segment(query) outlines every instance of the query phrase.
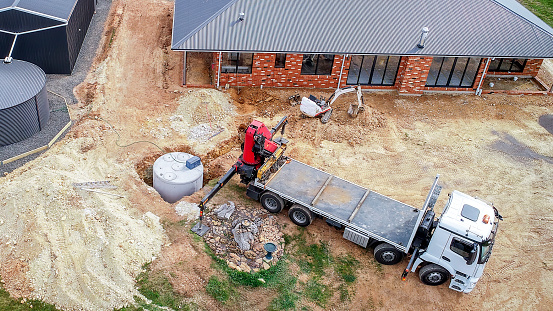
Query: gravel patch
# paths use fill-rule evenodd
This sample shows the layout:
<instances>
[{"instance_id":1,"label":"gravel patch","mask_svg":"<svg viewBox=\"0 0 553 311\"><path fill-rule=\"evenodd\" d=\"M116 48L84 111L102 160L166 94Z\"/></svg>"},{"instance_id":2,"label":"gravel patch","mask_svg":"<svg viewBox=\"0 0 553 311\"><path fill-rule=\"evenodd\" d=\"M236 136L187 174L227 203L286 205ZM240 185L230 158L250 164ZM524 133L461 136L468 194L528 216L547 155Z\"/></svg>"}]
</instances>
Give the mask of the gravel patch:
<instances>
[{"instance_id":1,"label":"gravel patch","mask_svg":"<svg viewBox=\"0 0 553 311\"><path fill-rule=\"evenodd\" d=\"M72 75L65 75L53 74L47 75L46 82L46 88L48 91L48 99L51 111L50 118L46 126L42 131L23 141L6 146L0 147L0 162L5 160L46 145L57 135L70 120L69 114L66 108L64 99L51 93L51 91L62 96L67 100L67 104L71 105L78 102L73 93L73 89L85 79L96 53L102 34L105 22L107 18L111 5L111 0L97 0L96 14L93 16L74 68ZM4 176L8 173L28 162L37 158L43 151L6 164L0 164L0 176ZM67 131L57 139L61 139Z\"/></svg>"}]
</instances>

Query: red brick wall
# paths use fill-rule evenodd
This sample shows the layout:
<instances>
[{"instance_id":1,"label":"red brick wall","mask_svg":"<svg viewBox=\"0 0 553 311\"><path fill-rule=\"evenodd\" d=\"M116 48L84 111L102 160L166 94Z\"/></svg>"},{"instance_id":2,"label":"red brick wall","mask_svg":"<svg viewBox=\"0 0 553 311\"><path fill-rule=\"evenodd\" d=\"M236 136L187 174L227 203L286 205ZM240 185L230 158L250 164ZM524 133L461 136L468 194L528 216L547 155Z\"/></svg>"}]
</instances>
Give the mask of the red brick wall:
<instances>
[{"instance_id":1,"label":"red brick wall","mask_svg":"<svg viewBox=\"0 0 553 311\"><path fill-rule=\"evenodd\" d=\"M543 62L543 59L528 59L522 74L525 75L529 75L533 77L537 76Z\"/></svg>"},{"instance_id":2,"label":"red brick wall","mask_svg":"<svg viewBox=\"0 0 553 311\"><path fill-rule=\"evenodd\" d=\"M398 76L396 79L396 83L398 86L398 92L401 94L414 94L412 95L422 94L425 87L426 81L432 60L432 57L411 56L407 57L402 57L403 66L399 66L405 68L398 72Z\"/></svg>"},{"instance_id":3,"label":"red brick wall","mask_svg":"<svg viewBox=\"0 0 553 311\"><path fill-rule=\"evenodd\" d=\"M287 54L285 68L274 68L276 54L264 53L255 53L253 59L252 74L221 73L219 86L251 86L284 87L331 88L337 88L343 59L345 57L343 70L339 87L346 87L347 78L351 61L351 56L346 57L341 55L335 56L331 75L301 75L303 54ZM394 86L379 86L363 85L362 89L397 89L400 94L413 95L419 95L426 91L458 91L463 92L475 90L483 76L483 72L487 59L483 57L472 88L438 87L425 87L426 81L433 57L420 56L402 56ZM531 59L527 62L523 73L510 73L514 75L527 75L536 76L542 64L543 59ZM219 53L213 53L214 58L213 75L216 84L219 61ZM504 72L496 74L509 74Z\"/></svg>"},{"instance_id":4,"label":"red brick wall","mask_svg":"<svg viewBox=\"0 0 553 311\"><path fill-rule=\"evenodd\" d=\"M331 75L302 75L301 71L303 56L302 54L286 54L285 68L274 68L276 54L262 53L255 53L253 59L252 74L221 73L219 83L221 87L227 84L230 86L256 86L279 87L298 87L321 88L337 88L343 55L335 55ZM219 57L219 53L214 53L217 65L213 76L217 76Z\"/></svg>"}]
</instances>

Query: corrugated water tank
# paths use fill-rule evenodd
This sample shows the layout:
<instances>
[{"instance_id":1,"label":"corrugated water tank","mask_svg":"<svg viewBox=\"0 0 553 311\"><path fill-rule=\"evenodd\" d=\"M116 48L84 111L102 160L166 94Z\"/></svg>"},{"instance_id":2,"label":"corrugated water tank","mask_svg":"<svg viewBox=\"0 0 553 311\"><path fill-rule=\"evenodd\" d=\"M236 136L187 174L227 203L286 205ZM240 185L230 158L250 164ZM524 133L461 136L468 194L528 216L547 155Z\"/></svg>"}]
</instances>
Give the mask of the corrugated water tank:
<instances>
[{"instance_id":1,"label":"corrugated water tank","mask_svg":"<svg viewBox=\"0 0 553 311\"><path fill-rule=\"evenodd\" d=\"M11 62L5 62L0 60L0 146L4 146L19 142L28 138L40 131L45 127L49 119L50 113L45 84L46 78L44 71L37 66L28 62L17 60L11 60Z\"/></svg>"},{"instance_id":2,"label":"corrugated water tank","mask_svg":"<svg viewBox=\"0 0 553 311\"><path fill-rule=\"evenodd\" d=\"M153 169L153 186L166 202L173 203L181 199L182 197L190 195L202 188L203 178L203 166L199 158L190 154L181 152L174 152L163 155L154 162Z\"/></svg>"}]
</instances>

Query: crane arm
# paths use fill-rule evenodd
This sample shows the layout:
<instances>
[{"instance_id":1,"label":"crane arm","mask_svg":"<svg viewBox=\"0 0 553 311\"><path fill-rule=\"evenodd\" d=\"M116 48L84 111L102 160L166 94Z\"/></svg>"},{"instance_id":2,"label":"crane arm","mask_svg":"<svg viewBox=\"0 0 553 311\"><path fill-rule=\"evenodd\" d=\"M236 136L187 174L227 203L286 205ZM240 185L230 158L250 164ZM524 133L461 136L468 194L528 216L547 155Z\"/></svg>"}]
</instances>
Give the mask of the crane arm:
<instances>
[{"instance_id":1,"label":"crane arm","mask_svg":"<svg viewBox=\"0 0 553 311\"><path fill-rule=\"evenodd\" d=\"M237 172L237 166L235 163L227 172L218 182L211 190L209 193L204 196L204 197L198 205L198 206L200 210L200 222L202 221L203 217L203 212L206 204L216 195Z\"/></svg>"}]
</instances>

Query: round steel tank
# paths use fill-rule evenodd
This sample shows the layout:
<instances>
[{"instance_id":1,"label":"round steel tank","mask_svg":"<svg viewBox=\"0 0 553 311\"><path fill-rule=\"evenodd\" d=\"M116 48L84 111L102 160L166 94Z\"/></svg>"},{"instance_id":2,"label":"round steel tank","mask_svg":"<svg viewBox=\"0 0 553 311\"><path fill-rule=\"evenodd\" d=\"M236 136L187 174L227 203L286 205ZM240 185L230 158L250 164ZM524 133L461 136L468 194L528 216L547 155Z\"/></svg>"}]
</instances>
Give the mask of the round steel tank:
<instances>
[{"instance_id":1,"label":"round steel tank","mask_svg":"<svg viewBox=\"0 0 553 311\"><path fill-rule=\"evenodd\" d=\"M0 61L0 146L6 146L27 139L41 130L45 127L49 119L50 112L45 85L46 77L44 71L37 66L28 62L16 60L9 62Z\"/></svg>"},{"instance_id":2,"label":"round steel tank","mask_svg":"<svg viewBox=\"0 0 553 311\"><path fill-rule=\"evenodd\" d=\"M187 153L178 152L174 152L163 155L154 162L153 169L153 186L166 202L173 203L181 199L182 197L190 195L202 188L203 178L203 167L199 157L191 155Z\"/></svg>"}]
</instances>

